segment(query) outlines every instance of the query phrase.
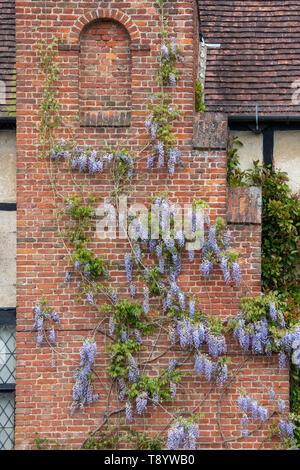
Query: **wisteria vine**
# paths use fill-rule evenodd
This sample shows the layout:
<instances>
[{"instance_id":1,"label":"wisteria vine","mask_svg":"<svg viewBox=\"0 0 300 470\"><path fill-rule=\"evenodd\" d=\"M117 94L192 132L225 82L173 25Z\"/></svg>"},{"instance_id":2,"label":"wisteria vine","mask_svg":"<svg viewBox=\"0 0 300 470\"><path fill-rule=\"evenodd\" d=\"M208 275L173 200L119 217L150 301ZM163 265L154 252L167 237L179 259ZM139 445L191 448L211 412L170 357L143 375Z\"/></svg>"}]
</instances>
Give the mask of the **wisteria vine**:
<instances>
[{"instance_id":1,"label":"wisteria vine","mask_svg":"<svg viewBox=\"0 0 300 470\"><path fill-rule=\"evenodd\" d=\"M71 415L98 400L96 387L97 345L95 336L103 323L107 326L103 333L111 339L107 349L109 357L108 371L111 381L110 395L114 389L121 407L109 413L108 408L101 424L94 432L94 437L108 424L110 416L122 413L126 423L132 423L134 418L159 407L171 415L165 446L169 449L195 449L200 435L197 423L199 415L189 410L168 412L164 403L176 400L177 389L185 375L180 366L191 360L195 374L222 389L230 378L226 336L230 333L236 338L244 354L267 354L278 353L280 367L284 366L293 352L294 341L300 339L300 325L291 329L286 325L279 300L273 295L242 299L240 313L233 319L223 321L201 310L199 299L184 292L178 281L187 252L189 263L195 263L195 251L199 250L192 242L203 235L199 273L208 281L216 268L222 272L225 283L240 287L242 279L238 253L230 249L230 233L223 219L217 218L212 224L207 215L209 207L204 201L194 201L190 217L190 228L188 232L176 226L176 208L164 193L154 197L151 202L156 211L145 219L135 216L128 219L128 242L130 249L124 256L124 266L128 283L128 299L121 296L110 287L109 265L92 251L89 245L91 230L96 218L94 206L98 196L92 194L87 198L77 194L63 198L63 207L58 216L58 221L64 223L63 238L71 249L64 281L69 284L76 279L79 300L85 302L103 316L90 337L84 339L79 353L80 361L75 371ZM52 133L61 124L55 98L54 85L58 77L57 65L52 69L55 42L52 48L48 46L41 62L47 90L42 104L40 134L44 153L48 155L53 169L64 163L73 174L85 174L93 177L111 167L114 189L110 195L112 199L127 191L134 176L134 156L124 148L100 152L95 149L81 148L71 140L61 139L53 143ZM173 176L177 167L184 164L172 126L181 116L180 110L172 102L172 96L180 79L177 63L183 63L183 53L174 36L167 31L163 0L158 0L162 28L157 82L162 89L149 106L150 114L146 117L145 128L149 135L152 149L147 159L147 169L167 167L169 175ZM45 340L50 346L56 343L55 326L60 324L60 316L43 299L34 306L34 328L37 332L37 345L41 346ZM156 333L158 339L164 333L169 339L169 345L163 354L169 351L180 351L181 357L174 358L155 375L147 373L147 365L162 356L153 357L153 348L148 361L141 361L139 353L149 347L149 339ZM259 421L264 424L270 420L271 413L247 394L240 394L237 404L241 412L241 433L247 438L249 423ZM275 432L288 448L295 448L293 417L289 416L288 420L280 419ZM278 413L285 413L284 400L276 399ZM55 177L50 173L51 184L57 196ZM154 445L153 441L145 439L144 445ZM155 224L157 229L154 237L151 230ZM47 107L47 95L52 105ZM155 446L160 441L155 435ZM170 88L170 93L165 93L165 88ZM88 448L88 438L83 445ZM50 152L44 151L48 144ZM275 401L274 391L270 392Z\"/></svg>"}]
</instances>

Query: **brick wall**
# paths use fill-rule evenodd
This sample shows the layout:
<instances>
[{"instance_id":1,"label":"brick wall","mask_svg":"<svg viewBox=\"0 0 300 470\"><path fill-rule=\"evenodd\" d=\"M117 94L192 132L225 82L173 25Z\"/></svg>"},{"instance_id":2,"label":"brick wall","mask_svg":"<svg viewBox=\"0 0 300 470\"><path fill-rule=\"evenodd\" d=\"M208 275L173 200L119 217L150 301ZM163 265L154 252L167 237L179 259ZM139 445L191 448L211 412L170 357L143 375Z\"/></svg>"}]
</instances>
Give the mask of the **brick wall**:
<instances>
[{"instance_id":1,"label":"brick wall","mask_svg":"<svg viewBox=\"0 0 300 470\"><path fill-rule=\"evenodd\" d=\"M17 181L18 220L17 273L17 374L16 397L16 449L32 448L34 432L56 439L64 446L77 448L90 430L95 428L103 418L109 381L105 367L109 364L105 348L110 339L99 331L96 337L98 347L97 372L100 378L95 387L101 398L92 406L70 417L74 369L79 363L79 350L83 339L99 322L99 314L92 311L87 303L81 304L76 299L76 277L68 285L64 282L68 252L55 226L54 209L56 201L49 184L49 163L38 158L38 110L43 89L38 70L38 53L34 45L44 39L50 41L53 34L60 39L58 60L61 68L59 87L62 114L74 129L78 144L101 150L108 146L124 146L139 157L128 203L148 201L150 196L168 188L170 199L182 205L201 198L209 203L212 221L216 216L226 217L228 197L226 187L226 124L220 116L204 116L208 138L201 144L201 119L194 119L194 84L198 43L193 0L169 3L170 27L183 49L182 76L173 99L183 112L181 120L174 125L185 167L177 169L172 179L164 168L147 171L145 155L139 151L147 141L144 124L147 113L147 103L158 89L156 80L160 25L153 1L143 3L115 1L111 2L84 1L62 2L46 1L34 1L16 1L17 28L17 63L18 79L17 102L17 150L18 158ZM260 291L260 225L239 225L245 221L230 220L235 237L235 248L240 250L242 271L247 285L243 284L240 290L225 284L221 272L217 272L205 284L199 273L200 255L196 255L194 263L189 264L185 255L179 283L186 291L198 295L204 310L224 318L237 313L240 297L250 293L256 296ZM237 389L241 383L263 404L268 404L264 385L273 385L283 399L288 400L288 376L286 371L278 371L275 359L251 358L226 391L220 406L220 416L226 437L240 435L239 424L240 417L236 405ZM55 367L51 367L52 354L48 346L36 347L36 335L32 332L34 303L44 295L63 318L57 336ZM128 292L125 270L119 268L129 247L126 242L101 240L94 236L91 242L92 249L111 263L112 285L121 297ZM209 399L204 402L205 417L200 422L201 445L206 448L222 447L217 419L218 403L221 392L214 390ZM198 406L208 389L206 382L193 376L185 378L174 403L164 405L171 410L187 405ZM99 175L75 174L76 185L83 184L84 192L95 191L104 198L112 188L110 169ZM134 418L134 428L156 432L168 422L168 415L159 410ZM65 195L76 190L73 178L63 164L59 164L57 183L60 192ZM234 447L257 447L263 431L257 431L248 442L243 439L229 443ZM104 26L110 34L120 35L123 51L117 45L102 46ZM90 41L101 46L100 64L84 53ZM88 80L89 73L97 79L95 90L107 85L107 94L95 93L95 98L88 104L91 91ZM111 63L119 53L124 57L124 90L120 83L119 71ZM151 373L167 364L176 353L172 350L151 364ZM232 345L233 365L242 362L243 358L236 345ZM155 347L159 349L169 344L167 338L162 335ZM89 120L81 119L82 109L90 113ZM111 408L119 406L113 394ZM187 361L186 370L193 369L191 361ZM69 136L63 127L59 136ZM119 104L119 90L125 91ZM92 33L101 38L92 41ZM110 81L107 76L108 71L114 76ZM130 117L125 112L129 106L130 97ZM138 284L138 296L142 291L142 286ZM106 323L102 330L108 331Z\"/></svg>"}]
</instances>

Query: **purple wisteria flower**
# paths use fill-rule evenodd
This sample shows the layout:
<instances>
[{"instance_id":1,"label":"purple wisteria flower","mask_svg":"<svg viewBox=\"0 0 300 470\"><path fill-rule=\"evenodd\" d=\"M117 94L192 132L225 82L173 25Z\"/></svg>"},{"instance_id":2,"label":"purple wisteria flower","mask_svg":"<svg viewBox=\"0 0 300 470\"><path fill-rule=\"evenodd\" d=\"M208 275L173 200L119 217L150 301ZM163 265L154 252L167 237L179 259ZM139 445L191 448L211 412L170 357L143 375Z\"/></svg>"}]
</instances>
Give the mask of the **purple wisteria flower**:
<instances>
[{"instance_id":1,"label":"purple wisteria flower","mask_svg":"<svg viewBox=\"0 0 300 470\"><path fill-rule=\"evenodd\" d=\"M207 334L206 339L209 349L209 353L213 358L217 358L217 357L226 353L227 349L225 338L225 337L221 335Z\"/></svg>"},{"instance_id":2,"label":"purple wisteria flower","mask_svg":"<svg viewBox=\"0 0 300 470\"><path fill-rule=\"evenodd\" d=\"M294 436L294 431L296 427L293 422L289 421L290 422L283 421L285 420L280 420L279 425L279 436L283 439L287 437L289 438L293 438Z\"/></svg>"},{"instance_id":3,"label":"purple wisteria flower","mask_svg":"<svg viewBox=\"0 0 300 470\"><path fill-rule=\"evenodd\" d=\"M129 369L128 374L128 379L130 383L134 383L139 376L140 375L139 372L137 365L133 357L131 355L128 360Z\"/></svg>"},{"instance_id":4,"label":"purple wisteria flower","mask_svg":"<svg viewBox=\"0 0 300 470\"><path fill-rule=\"evenodd\" d=\"M170 450L177 450L181 448L188 450L196 450L196 442L199 437L199 429L197 424L193 423L186 422L182 420L179 420L173 425L168 432L167 447Z\"/></svg>"},{"instance_id":5,"label":"purple wisteria flower","mask_svg":"<svg viewBox=\"0 0 300 470\"><path fill-rule=\"evenodd\" d=\"M251 419L254 423L258 418L263 423L267 421L269 416L268 411L267 409L263 407L258 405L257 401L253 400L249 395L245 396L240 395L238 398L238 403L239 407L244 414L242 420L244 419L248 426L249 417L249 413L251 415ZM246 429L247 426L243 426L243 422L242 424L242 428Z\"/></svg>"},{"instance_id":6,"label":"purple wisteria flower","mask_svg":"<svg viewBox=\"0 0 300 470\"><path fill-rule=\"evenodd\" d=\"M143 343L141 334L139 330L138 329L134 329L134 334L136 341L140 344L142 344Z\"/></svg>"},{"instance_id":7,"label":"purple wisteria flower","mask_svg":"<svg viewBox=\"0 0 300 470\"><path fill-rule=\"evenodd\" d=\"M169 80L171 85L174 86L176 86L177 82L175 77L173 73L172 72L169 76Z\"/></svg>"},{"instance_id":8,"label":"purple wisteria flower","mask_svg":"<svg viewBox=\"0 0 300 470\"><path fill-rule=\"evenodd\" d=\"M176 55L177 51L176 39L177 38L173 37L171 38L171 42L170 46L172 54Z\"/></svg>"},{"instance_id":9,"label":"purple wisteria flower","mask_svg":"<svg viewBox=\"0 0 300 470\"><path fill-rule=\"evenodd\" d=\"M228 368L226 364L224 364L218 368L217 371L217 384L219 387L223 387L223 386L226 381L228 377Z\"/></svg>"},{"instance_id":10,"label":"purple wisteria flower","mask_svg":"<svg viewBox=\"0 0 300 470\"><path fill-rule=\"evenodd\" d=\"M148 400L148 393L146 392L142 392L141 394L136 397L136 406L137 412L140 416L145 409L146 409Z\"/></svg>"},{"instance_id":11,"label":"purple wisteria flower","mask_svg":"<svg viewBox=\"0 0 300 470\"><path fill-rule=\"evenodd\" d=\"M133 410L132 406L130 402L127 402L125 408L125 412L126 418L128 422L132 422L133 414Z\"/></svg>"},{"instance_id":12,"label":"purple wisteria flower","mask_svg":"<svg viewBox=\"0 0 300 470\"><path fill-rule=\"evenodd\" d=\"M241 279L242 279L240 268L238 263L237 262L233 262L232 265L232 277L237 287L239 287L241 283Z\"/></svg>"},{"instance_id":13,"label":"purple wisteria flower","mask_svg":"<svg viewBox=\"0 0 300 470\"><path fill-rule=\"evenodd\" d=\"M147 162L147 168L149 169L153 169L154 165L155 154L152 154L152 155L148 157Z\"/></svg>"},{"instance_id":14,"label":"purple wisteria flower","mask_svg":"<svg viewBox=\"0 0 300 470\"><path fill-rule=\"evenodd\" d=\"M213 268L213 262L210 260L206 259L201 263L200 267L200 271L203 276L205 279L209 279L211 273Z\"/></svg>"},{"instance_id":15,"label":"purple wisteria flower","mask_svg":"<svg viewBox=\"0 0 300 470\"><path fill-rule=\"evenodd\" d=\"M205 369L205 356L200 354L199 354L195 356L195 360L194 364L195 370L197 375L204 375Z\"/></svg>"},{"instance_id":16,"label":"purple wisteria flower","mask_svg":"<svg viewBox=\"0 0 300 470\"><path fill-rule=\"evenodd\" d=\"M189 261L192 262L194 261L194 250L188 250Z\"/></svg>"},{"instance_id":17,"label":"purple wisteria flower","mask_svg":"<svg viewBox=\"0 0 300 470\"><path fill-rule=\"evenodd\" d=\"M92 292L88 292L86 295L88 303L93 306L95 306L95 304L94 297Z\"/></svg>"},{"instance_id":18,"label":"purple wisteria flower","mask_svg":"<svg viewBox=\"0 0 300 470\"><path fill-rule=\"evenodd\" d=\"M270 311L269 309L271 320L275 322L277 321L277 311L276 306L274 302L271 302L270 305Z\"/></svg>"},{"instance_id":19,"label":"purple wisteria flower","mask_svg":"<svg viewBox=\"0 0 300 470\"><path fill-rule=\"evenodd\" d=\"M285 404L284 400L280 399L278 401L277 399L277 404L279 412L282 413L284 412L285 408Z\"/></svg>"},{"instance_id":20,"label":"purple wisteria flower","mask_svg":"<svg viewBox=\"0 0 300 470\"><path fill-rule=\"evenodd\" d=\"M278 355L278 360L279 368L282 369L286 366L287 362L286 356L284 352L282 351L280 351Z\"/></svg>"},{"instance_id":21,"label":"purple wisteria flower","mask_svg":"<svg viewBox=\"0 0 300 470\"><path fill-rule=\"evenodd\" d=\"M153 405L153 409L156 410L157 408L157 406L159 402L159 393L160 392L156 391L152 398Z\"/></svg>"},{"instance_id":22,"label":"purple wisteria flower","mask_svg":"<svg viewBox=\"0 0 300 470\"><path fill-rule=\"evenodd\" d=\"M246 413L244 413L242 418L241 421L242 434L246 437L248 437L248 427L249 421L248 417Z\"/></svg>"},{"instance_id":23,"label":"purple wisteria flower","mask_svg":"<svg viewBox=\"0 0 300 470\"><path fill-rule=\"evenodd\" d=\"M118 303L118 299L116 293L113 291L111 294L111 298L114 305L116 305Z\"/></svg>"},{"instance_id":24,"label":"purple wisteria flower","mask_svg":"<svg viewBox=\"0 0 300 470\"><path fill-rule=\"evenodd\" d=\"M79 369L78 367L74 374L75 383L73 389L73 402L71 411L71 415L79 408L83 409L84 405L89 405L94 401L98 399L98 395L93 393L92 372L92 368L94 364L97 352L97 346L93 339L86 339L80 351L80 358L81 360Z\"/></svg>"},{"instance_id":25,"label":"purple wisteria flower","mask_svg":"<svg viewBox=\"0 0 300 470\"><path fill-rule=\"evenodd\" d=\"M270 399L273 400L274 400L276 396L275 392L272 387L269 387L268 390L268 394Z\"/></svg>"},{"instance_id":26,"label":"purple wisteria flower","mask_svg":"<svg viewBox=\"0 0 300 470\"><path fill-rule=\"evenodd\" d=\"M151 115L146 119L145 124L145 129L148 130L149 130L149 127L150 129L152 123L153 115Z\"/></svg>"},{"instance_id":27,"label":"purple wisteria flower","mask_svg":"<svg viewBox=\"0 0 300 470\"><path fill-rule=\"evenodd\" d=\"M147 315L149 312L149 289L146 287L144 287L144 294L143 309L145 314Z\"/></svg>"},{"instance_id":28,"label":"purple wisteria flower","mask_svg":"<svg viewBox=\"0 0 300 470\"><path fill-rule=\"evenodd\" d=\"M60 324L60 318L57 312L56 311L52 311L54 312L51 312L51 316L52 320L58 324Z\"/></svg>"},{"instance_id":29,"label":"purple wisteria flower","mask_svg":"<svg viewBox=\"0 0 300 470\"><path fill-rule=\"evenodd\" d=\"M115 324L113 316L112 315L109 319L109 333L111 337L114 334Z\"/></svg>"},{"instance_id":30,"label":"purple wisteria flower","mask_svg":"<svg viewBox=\"0 0 300 470\"><path fill-rule=\"evenodd\" d=\"M190 300L189 303L189 314L191 318L193 318L195 314L195 302L192 300Z\"/></svg>"},{"instance_id":31,"label":"purple wisteria flower","mask_svg":"<svg viewBox=\"0 0 300 470\"><path fill-rule=\"evenodd\" d=\"M127 334L126 330L123 330L121 333L121 340L123 343L127 342Z\"/></svg>"},{"instance_id":32,"label":"purple wisteria flower","mask_svg":"<svg viewBox=\"0 0 300 470\"><path fill-rule=\"evenodd\" d=\"M55 332L53 327L50 328L50 323L51 321L55 323L60 324L60 318L57 312L53 311L46 306L43 310L40 303L38 303L33 307L34 313L34 324L31 331L37 331L37 340L36 345L39 346L43 343L43 341L46 336L46 329L48 332L48 338L50 343L55 343Z\"/></svg>"},{"instance_id":33,"label":"purple wisteria flower","mask_svg":"<svg viewBox=\"0 0 300 470\"><path fill-rule=\"evenodd\" d=\"M132 281L132 264L131 257L129 253L126 253L125 256L125 266L128 283Z\"/></svg>"},{"instance_id":34,"label":"purple wisteria flower","mask_svg":"<svg viewBox=\"0 0 300 470\"><path fill-rule=\"evenodd\" d=\"M226 251L228 250L230 246L230 242L231 236L229 231L228 230L224 233L223 237L224 249Z\"/></svg>"},{"instance_id":35,"label":"purple wisteria flower","mask_svg":"<svg viewBox=\"0 0 300 470\"><path fill-rule=\"evenodd\" d=\"M171 397L174 398L176 397L176 383L175 383L171 381L170 384L170 389Z\"/></svg>"},{"instance_id":36,"label":"purple wisteria flower","mask_svg":"<svg viewBox=\"0 0 300 470\"><path fill-rule=\"evenodd\" d=\"M131 297L134 297L136 293L136 287L134 283L131 283L130 286L130 293Z\"/></svg>"},{"instance_id":37,"label":"purple wisteria flower","mask_svg":"<svg viewBox=\"0 0 300 470\"><path fill-rule=\"evenodd\" d=\"M181 153L177 148L174 148L169 151L168 160L168 170L170 175L172 176L174 175L175 167L176 165L180 163L180 159Z\"/></svg>"},{"instance_id":38,"label":"purple wisteria flower","mask_svg":"<svg viewBox=\"0 0 300 470\"><path fill-rule=\"evenodd\" d=\"M165 57L167 57L169 54L169 50L167 46L166 45L162 45L161 50L162 55Z\"/></svg>"},{"instance_id":39,"label":"purple wisteria flower","mask_svg":"<svg viewBox=\"0 0 300 470\"><path fill-rule=\"evenodd\" d=\"M230 272L228 264L228 260L224 257L222 257L220 264L220 269L222 270L224 278L224 281L227 283L225 284L229 284L231 279Z\"/></svg>"},{"instance_id":40,"label":"purple wisteria flower","mask_svg":"<svg viewBox=\"0 0 300 470\"><path fill-rule=\"evenodd\" d=\"M155 138L157 133L158 125L155 121L153 122L152 123L150 128L151 134L151 136L154 140Z\"/></svg>"},{"instance_id":41,"label":"purple wisteria flower","mask_svg":"<svg viewBox=\"0 0 300 470\"><path fill-rule=\"evenodd\" d=\"M55 332L54 328L52 328L48 330L48 336L50 343L55 343L56 341Z\"/></svg>"}]
</instances>

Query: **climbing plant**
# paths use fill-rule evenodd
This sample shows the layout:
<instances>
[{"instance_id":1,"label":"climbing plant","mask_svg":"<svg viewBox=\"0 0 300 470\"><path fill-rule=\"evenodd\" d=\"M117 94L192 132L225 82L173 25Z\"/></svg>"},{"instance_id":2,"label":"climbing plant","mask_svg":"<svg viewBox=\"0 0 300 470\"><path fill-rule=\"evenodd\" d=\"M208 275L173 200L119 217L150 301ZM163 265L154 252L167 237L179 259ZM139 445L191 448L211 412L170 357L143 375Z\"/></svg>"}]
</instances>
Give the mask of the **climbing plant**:
<instances>
[{"instance_id":1,"label":"climbing plant","mask_svg":"<svg viewBox=\"0 0 300 470\"><path fill-rule=\"evenodd\" d=\"M279 170L264 167L257 161L253 162L253 169L241 171L238 150L242 143L235 136L229 140L227 166L227 181L229 186L242 186L253 185L262 187L262 283L264 292L274 292L279 301L283 303L284 321L287 325L291 326L299 322L299 303L300 299L299 282L299 272L300 252L299 248L300 232L300 202L298 194L293 194L289 186L287 174ZM300 380L299 369L291 363L291 409L295 416L299 416ZM300 441L300 418L295 418L296 427L295 432L298 444ZM285 355L282 351L279 356L281 361L285 362Z\"/></svg>"},{"instance_id":2,"label":"climbing plant","mask_svg":"<svg viewBox=\"0 0 300 470\"><path fill-rule=\"evenodd\" d=\"M229 372L230 358L227 353L227 335L232 333L246 354L248 350L260 354L280 353L280 365L293 354L293 340L299 337L298 325L289 328L284 320L283 304L276 296L242 300L240 314L229 322L204 311L201 305L201 299L184 291L179 285L178 278L182 271L183 255L187 250L189 262L194 263L195 240L203 236L199 273L205 282L213 276L216 268L221 270L226 284L239 288L242 280L238 253L231 249L230 234L223 219L218 218L212 223L209 218L209 206L203 201L194 201L191 208L191 225L189 233L176 224L176 208L166 193L157 194L147 203L152 210L145 215L130 214L127 220L122 221L126 230L128 249L121 264L125 268L128 285L128 294L114 290L108 261L93 250L91 240L97 217L95 205L99 198L93 193L87 194L75 178L80 174L92 177L110 168L113 188L104 201L104 210L107 215L112 207L118 208L118 198L129 191L134 175L136 156L125 148L99 150L80 147L71 134L70 139L57 139L56 134L61 123L56 87L60 72L55 59L56 41L41 48L41 71L44 75L45 89L41 103L39 132L40 136L40 156L47 159L49 179L56 203L55 212L57 227L67 253L67 265L64 282L76 285L77 298L101 319L83 340L73 377L73 395L70 413L74 414L97 401L99 397L96 391L99 381L96 368L98 349L96 335L101 334L110 340L107 349L109 360L107 371L110 381L102 422L83 439L81 447L87 449L116 448L124 443L130 443L139 449L158 449L165 446L169 449L195 449L199 435L198 421L206 398L193 408L168 409L167 403L175 402L177 390L186 374L184 365L193 364L195 375L202 377L221 391L220 400L246 360L235 370ZM182 51L173 35L169 32L165 3L161 0L156 2L160 18L161 36L157 81L160 91L149 104L149 111L145 125L150 137L146 166L152 170L156 161L159 168L166 166L171 177L182 163L173 124L182 115L172 98L180 77L177 64L183 61ZM241 391L238 404L243 414L241 420L242 435L229 440L235 442L248 434L248 423L272 424L273 434L278 434L285 447L294 448L293 417L277 422L272 419L285 411L280 400L276 410L270 412ZM38 347L44 339L56 352L55 324L62 320L45 299L37 300L34 310ZM170 418L166 427L154 435L139 432L132 427L133 418L159 408ZM70 174L78 191L67 195L62 193L57 180L62 168ZM162 357L168 358L168 365L150 374L148 365L158 364ZM169 343L157 354L155 346L163 336L169 338ZM225 437L218 417L220 434L226 447L229 441ZM111 408L113 397L118 399L119 407ZM116 415L120 418L117 427L112 421ZM38 444L48 442L39 437ZM139 353L147 351L147 358ZM156 228L155 237L151 231Z\"/></svg>"}]
</instances>

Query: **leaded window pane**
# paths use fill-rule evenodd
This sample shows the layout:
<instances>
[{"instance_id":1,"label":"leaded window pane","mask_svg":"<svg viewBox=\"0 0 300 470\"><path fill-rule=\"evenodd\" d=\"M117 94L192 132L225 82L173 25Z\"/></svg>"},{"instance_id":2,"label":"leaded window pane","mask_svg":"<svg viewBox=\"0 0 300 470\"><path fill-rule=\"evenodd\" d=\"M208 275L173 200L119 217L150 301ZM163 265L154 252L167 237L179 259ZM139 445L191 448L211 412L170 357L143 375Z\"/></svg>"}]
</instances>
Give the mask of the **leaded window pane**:
<instances>
[{"instance_id":1,"label":"leaded window pane","mask_svg":"<svg viewBox=\"0 0 300 470\"><path fill-rule=\"evenodd\" d=\"M9 393L0 393L0 450L12 450L14 445L14 414L15 402L14 391Z\"/></svg>"},{"instance_id":2,"label":"leaded window pane","mask_svg":"<svg viewBox=\"0 0 300 470\"><path fill-rule=\"evenodd\" d=\"M16 340L15 335L15 327L11 325L1 325L0 328L0 384L15 383L15 362L16 364L15 355Z\"/></svg>"}]
</instances>

